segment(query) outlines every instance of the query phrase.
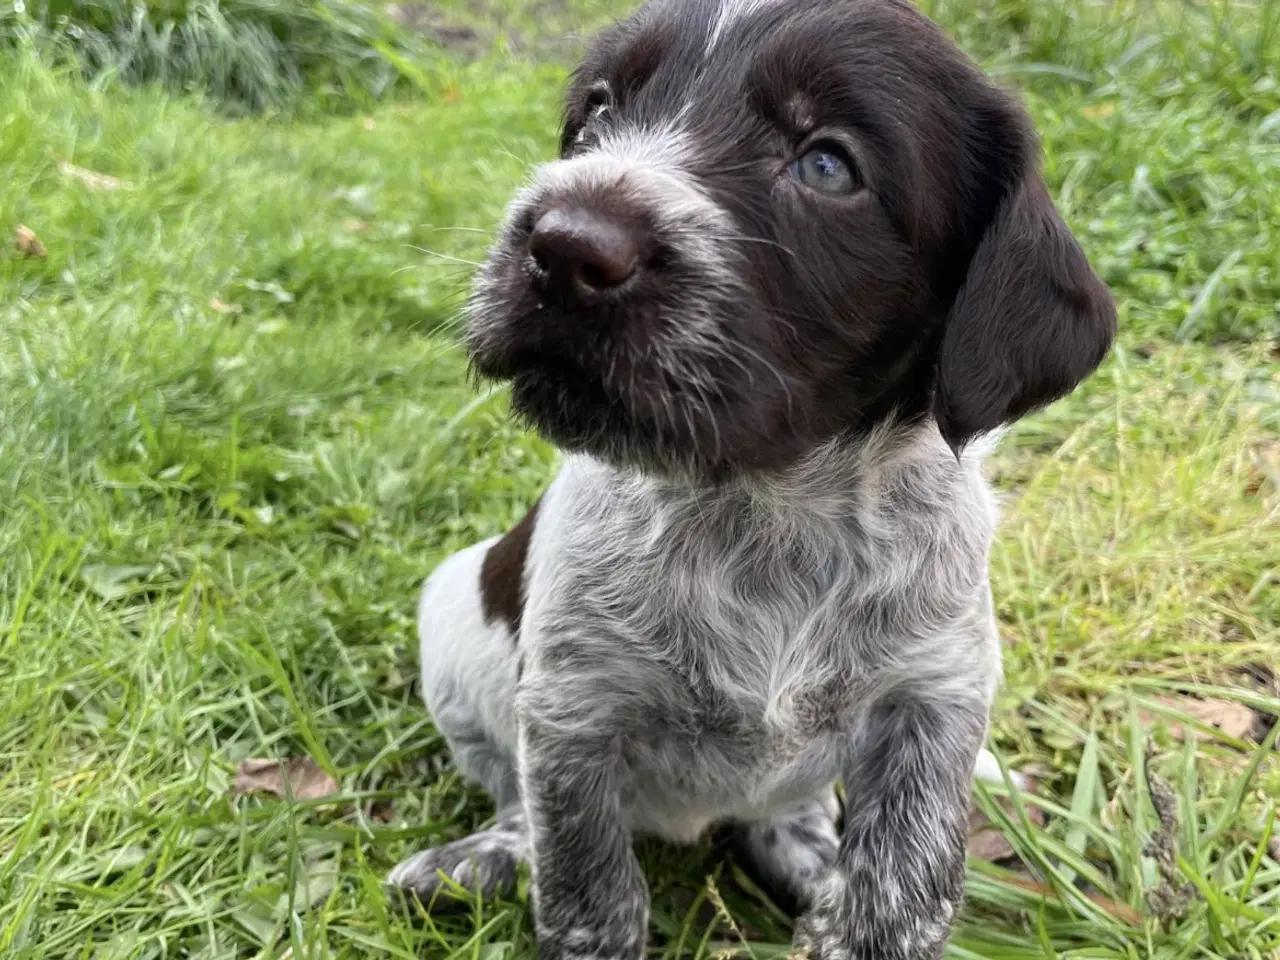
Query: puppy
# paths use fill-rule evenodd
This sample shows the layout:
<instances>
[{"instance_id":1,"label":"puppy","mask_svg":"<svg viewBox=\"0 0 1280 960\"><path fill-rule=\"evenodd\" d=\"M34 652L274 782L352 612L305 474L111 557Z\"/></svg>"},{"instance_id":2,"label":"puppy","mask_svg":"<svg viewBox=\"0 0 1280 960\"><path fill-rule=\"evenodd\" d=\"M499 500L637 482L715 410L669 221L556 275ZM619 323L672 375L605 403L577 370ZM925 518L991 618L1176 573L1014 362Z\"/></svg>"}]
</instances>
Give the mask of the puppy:
<instances>
[{"instance_id":1,"label":"puppy","mask_svg":"<svg viewBox=\"0 0 1280 960\"><path fill-rule=\"evenodd\" d=\"M961 901L970 785L986 732L1000 655L986 568L996 511L979 469L984 436L1068 392L1103 360L1115 332L1114 303L1054 207L1038 170L1038 145L1021 105L991 84L925 17L898 0L653 0L596 41L570 84L559 159L543 167L511 206L470 301L467 346L477 374L510 384L514 411L567 455L541 500L512 531L449 557L425 583L419 610L423 688L429 708L461 771L487 789L499 808L495 826L400 863L389 882L431 904L446 877L489 895L510 889L519 862L531 864L539 955L546 958L641 958L645 947L649 897L631 843L638 832L691 842L713 823L732 823L759 873L802 905L795 941L812 958L938 958ZM834 782L845 784L842 828L838 832Z\"/></svg>"}]
</instances>

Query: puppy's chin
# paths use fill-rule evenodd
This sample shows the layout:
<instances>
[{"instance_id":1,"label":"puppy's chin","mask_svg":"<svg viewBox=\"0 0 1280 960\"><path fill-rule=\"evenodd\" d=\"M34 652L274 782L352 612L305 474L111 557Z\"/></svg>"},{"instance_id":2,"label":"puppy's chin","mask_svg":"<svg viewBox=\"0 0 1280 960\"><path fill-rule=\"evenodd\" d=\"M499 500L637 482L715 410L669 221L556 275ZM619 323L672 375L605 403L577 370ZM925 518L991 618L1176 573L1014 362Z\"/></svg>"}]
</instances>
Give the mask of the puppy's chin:
<instances>
[{"instance_id":1,"label":"puppy's chin","mask_svg":"<svg viewBox=\"0 0 1280 960\"><path fill-rule=\"evenodd\" d=\"M523 369L510 379L512 412L547 441L568 452L589 454L617 466L635 468L654 473L683 470L700 457L694 446L636 415L622 399L613 396L598 378L571 363L556 362Z\"/></svg>"},{"instance_id":2,"label":"puppy's chin","mask_svg":"<svg viewBox=\"0 0 1280 960\"><path fill-rule=\"evenodd\" d=\"M483 334L471 333L468 346L473 369L483 379L510 384L512 413L546 440L567 452L587 454L619 467L715 485L742 474L780 469L802 456L811 446L790 419L789 396L781 389L743 390L741 377L727 377L717 364L743 365L741 360L685 358L682 371L669 370L654 357L657 351L635 352L627 344L607 339L595 342L590 356L563 348L515 346L503 331L520 328L520 324L494 323L492 313ZM750 381L758 386L764 377Z\"/></svg>"}]
</instances>

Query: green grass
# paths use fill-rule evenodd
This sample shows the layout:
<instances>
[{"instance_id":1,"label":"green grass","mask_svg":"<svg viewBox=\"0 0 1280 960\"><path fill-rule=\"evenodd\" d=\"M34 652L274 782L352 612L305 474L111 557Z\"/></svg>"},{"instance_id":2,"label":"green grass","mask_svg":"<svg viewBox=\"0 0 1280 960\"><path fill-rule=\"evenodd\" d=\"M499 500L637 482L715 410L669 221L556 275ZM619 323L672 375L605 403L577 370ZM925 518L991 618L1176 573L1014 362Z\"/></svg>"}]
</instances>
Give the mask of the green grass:
<instances>
[{"instance_id":1,"label":"green grass","mask_svg":"<svg viewBox=\"0 0 1280 960\"><path fill-rule=\"evenodd\" d=\"M141 5L121 0L33 0L0 9L0 50L35 41L51 55L76 64L92 76L105 76L131 83L155 83L177 93L201 92L224 110L234 112L276 111L318 101L330 108L355 107L395 94L415 81L414 72L401 69L404 57L425 56L424 45L367 7L338 0L194 0L169 0Z\"/></svg>"},{"instance_id":2,"label":"green grass","mask_svg":"<svg viewBox=\"0 0 1280 960\"><path fill-rule=\"evenodd\" d=\"M467 832L491 811L453 775L414 688L413 599L420 580L445 553L511 524L554 470L555 453L509 424L503 397L471 392L451 327L470 269L509 194L532 162L551 156L566 51L557 34L598 22L610 5L596 0L554 8L442 5L449 22L478 26L477 46L420 62L426 90L361 114L229 120L203 100L92 77L30 42L0 57L0 892L0 957L529 957L532 927L523 903L485 905L427 926L390 913L378 888L386 869L412 849ZM1194 692L1280 715L1280 692L1263 669L1280 661L1280 3L1215 5L939 0L928 7L1029 102L1044 136L1054 194L1120 301L1123 338L1087 388L1016 429L990 466L1009 503L991 565L1008 666L992 738L1010 766L1040 769L1043 797L1009 808L987 804L1043 887L975 859L954 957L1275 957L1280 950L1280 862L1269 854L1280 776L1272 746L1212 733L1185 746L1158 723L1160 699ZM691 853L645 843L657 953L704 957L731 946L762 959L783 952L790 924L706 845ZM237 762L248 756L310 755L339 778L344 796L325 804L228 797ZM1163 919L1147 903L1162 877L1143 847L1159 826L1146 771L1176 798L1175 868L1197 895ZM8 240L19 223L35 230L49 251L44 260L17 257ZM95 189L63 164L120 178L124 189Z\"/></svg>"}]
</instances>

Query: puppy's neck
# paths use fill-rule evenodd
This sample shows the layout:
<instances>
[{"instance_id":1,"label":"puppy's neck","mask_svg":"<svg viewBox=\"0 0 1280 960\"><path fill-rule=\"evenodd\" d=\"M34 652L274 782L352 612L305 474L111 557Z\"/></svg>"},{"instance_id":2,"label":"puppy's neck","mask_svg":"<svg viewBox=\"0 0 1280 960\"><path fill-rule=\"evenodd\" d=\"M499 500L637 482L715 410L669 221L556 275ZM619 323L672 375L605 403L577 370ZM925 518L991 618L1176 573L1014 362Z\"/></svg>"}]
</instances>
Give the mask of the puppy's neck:
<instances>
[{"instance_id":1,"label":"puppy's neck","mask_svg":"<svg viewBox=\"0 0 1280 960\"><path fill-rule=\"evenodd\" d=\"M656 474L636 471L630 479L648 488L658 500L675 506L694 505L703 510L732 510L750 518L786 528L821 526L844 526L873 512L887 489L906 481L907 475L923 470L923 479L941 495L967 472L976 468L986 446L976 446L959 460L941 437L935 422L930 418L888 419L868 431L834 436L788 467L766 472L745 472L713 480L684 472Z\"/></svg>"}]
</instances>

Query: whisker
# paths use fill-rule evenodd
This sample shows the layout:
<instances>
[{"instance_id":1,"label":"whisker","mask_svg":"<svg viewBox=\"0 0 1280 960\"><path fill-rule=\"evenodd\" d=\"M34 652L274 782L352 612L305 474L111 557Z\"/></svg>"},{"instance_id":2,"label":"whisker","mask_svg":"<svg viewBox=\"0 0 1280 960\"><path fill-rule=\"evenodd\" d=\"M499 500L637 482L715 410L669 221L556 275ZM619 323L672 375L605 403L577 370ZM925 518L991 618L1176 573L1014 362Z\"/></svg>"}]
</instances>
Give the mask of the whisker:
<instances>
[{"instance_id":1,"label":"whisker","mask_svg":"<svg viewBox=\"0 0 1280 960\"><path fill-rule=\"evenodd\" d=\"M418 228L428 230L432 232L458 232L473 233L486 235L491 232L485 229L476 227L454 226L441 226L426 224L420 224Z\"/></svg>"},{"instance_id":2,"label":"whisker","mask_svg":"<svg viewBox=\"0 0 1280 960\"><path fill-rule=\"evenodd\" d=\"M519 156L507 149L499 149L495 152L500 156L503 156L513 161L523 167L527 167L535 164L539 161L532 154L524 157Z\"/></svg>"},{"instance_id":3,"label":"whisker","mask_svg":"<svg viewBox=\"0 0 1280 960\"><path fill-rule=\"evenodd\" d=\"M734 235L711 234L706 236L705 239L722 242L732 242L755 243L775 247L794 259L798 259L796 253L788 247L778 242L766 238Z\"/></svg>"},{"instance_id":4,"label":"whisker","mask_svg":"<svg viewBox=\"0 0 1280 960\"><path fill-rule=\"evenodd\" d=\"M442 253L414 245L408 243L408 248L430 256L433 256L446 261L469 266L476 268L481 268L485 265L480 262L454 256Z\"/></svg>"}]
</instances>

